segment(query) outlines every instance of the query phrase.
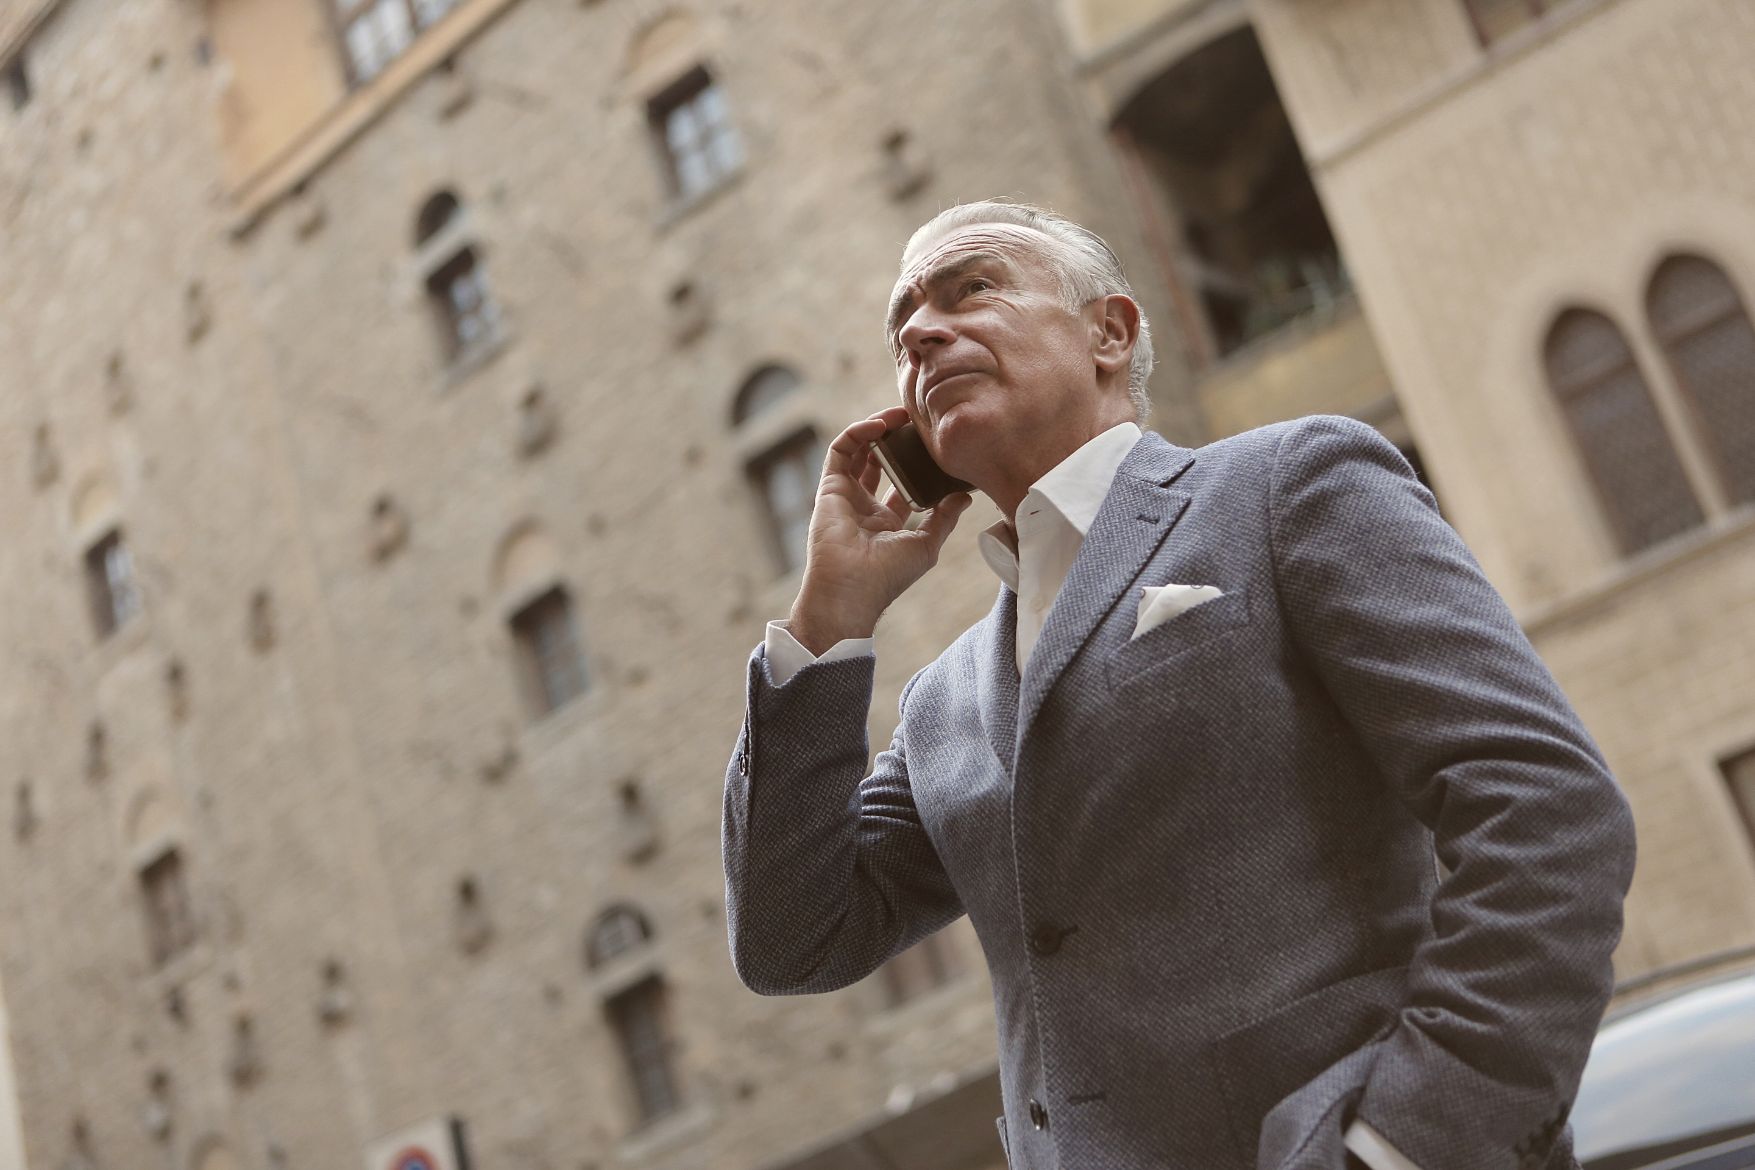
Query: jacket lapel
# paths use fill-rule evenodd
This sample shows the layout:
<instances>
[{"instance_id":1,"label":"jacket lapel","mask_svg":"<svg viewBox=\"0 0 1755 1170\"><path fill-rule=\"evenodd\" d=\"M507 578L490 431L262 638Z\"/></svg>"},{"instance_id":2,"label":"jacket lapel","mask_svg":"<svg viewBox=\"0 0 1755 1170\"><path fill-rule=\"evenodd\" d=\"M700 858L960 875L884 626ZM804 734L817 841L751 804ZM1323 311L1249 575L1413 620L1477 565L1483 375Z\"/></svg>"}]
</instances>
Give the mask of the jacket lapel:
<instances>
[{"instance_id":1,"label":"jacket lapel","mask_svg":"<svg viewBox=\"0 0 1755 1170\"><path fill-rule=\"evenodd\" d=\"M1124 595L1185 510L1192 496L1188 491L1168 486L1194 462L1194 453L1147 432L1122 463L1045 622L1042 633L1024 669L1016 743L1020 746L1038 710L1067 665Z\"/></svg>"},{"instance_id":2,"label":"jacket lapel","mask_svg":"<svg viewBox=\"0 0 1755 1170\"><path fill-rule=\"evenodd\" d=\"M1014 762L1019 691L1019 677L1016 662L1016 596L1011 589L1002 586L997 600L985 624L977 681L977 700L984 726L999 761L1009 777Z\"/></svg>"}]
</instances>

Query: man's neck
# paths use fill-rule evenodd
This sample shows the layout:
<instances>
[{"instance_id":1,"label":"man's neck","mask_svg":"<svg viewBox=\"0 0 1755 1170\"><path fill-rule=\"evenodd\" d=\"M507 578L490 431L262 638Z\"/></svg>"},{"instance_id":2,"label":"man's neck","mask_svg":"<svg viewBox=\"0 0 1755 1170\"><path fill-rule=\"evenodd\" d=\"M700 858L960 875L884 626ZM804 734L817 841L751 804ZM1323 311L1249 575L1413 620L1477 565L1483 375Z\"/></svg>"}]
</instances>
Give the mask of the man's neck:
<instances>
[{"instance_id":1,"label":"man's neck","mask_svg":"<svg viewBox=\"0 0 1755 1170\"><path fill-rule=\"evenodd\" d=\"M1033 452L1033 457L1014 465L1019 469L1002 483L982 488L1005 518L1005 522L1015 535L1015 516L1018 508L1032 487L1068 458L1096 437L1131 419L1123 417L1101 421L1087 434L1068 441L1046 451Z\"/></svg>"}]
</instances>

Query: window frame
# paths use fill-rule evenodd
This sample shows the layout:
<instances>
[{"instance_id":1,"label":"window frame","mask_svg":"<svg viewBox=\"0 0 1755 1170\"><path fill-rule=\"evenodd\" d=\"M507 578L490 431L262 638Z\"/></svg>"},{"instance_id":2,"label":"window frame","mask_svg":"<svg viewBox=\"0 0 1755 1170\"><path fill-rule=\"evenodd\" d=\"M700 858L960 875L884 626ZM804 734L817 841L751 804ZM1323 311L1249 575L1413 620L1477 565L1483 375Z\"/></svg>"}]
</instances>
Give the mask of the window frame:
<instances>
[{"instance_id":1,"label":"window frame","mask_svg":"<svg viewBox=\"0 0 1755 1170\"><path fill-rule=\"evenodd\" d=\"M653 941L653 933L649 919L633 905L619 904L606 909L594 921L586 937L586 967L589 972L611 966L624 957L636 954L650 947Z\"/></svg>"},{"instance_id":2,"label":"window frame","mask_svg":"<svg viewBox=\"0 0 1755 1170\"><path fill-rule=\"evenodd\" d=\"M1725 786L1727 796L1740 818L1750 850L1755 853L1755 742L1720 757L1716 762L1719 774ZM1740 783L1745 779L1740 773L1746 769L1750 796L1745 800L1739 789Z\"/></svg>"},{"instance_id":3,"label":"window frame","mask_svg":"<svg viewBox=\"0 0 1755 1170\"><path fill-rule=\"evenodd\" d=\"M590 678L579 636L570 592L558 582L521 603L507 618L521 661L521 673L530 705L536 718L544 718L567 706L590 690ZM542 609L551 606L557 606L563 628L565 647L571 651L569 668L571 690L551 688L543 647L539 644L538 627L542 620Z\"/></svg>"},{"instance_id":4,"label":"window frame","mask_svg":"<svg viewBox=\"0 0 1755 1170\"><path fill-rule=\"evenodd\" d=\"M108 529L88 546L83 558L90 612L100 641L107 640L141 614L143 608L138 575L133 568L133 558L119 525ZM115 563L110 553L119 551L125 572L119 579L114 571Z\"/></svg>"},{"instance_id":5,"label":"window frame","mask_svg":"<svg viewBox=\"0 0 1755 1170\"><path fill-rule=\"evenodd\" d=\"M13 112L20 112L30 105L34 98L35 93L30 74L27 49L21 46L0 68L0 72L4 77Z\"/></svg>"},{"instance_id":6,"label":"window frame","mask_svg":"<svg viewBox=\"0 0 1755 1170\"><path fill-rule=\"evenodd\" d=\"M1729 508L1741 507L1755 500L1755 494L1745 498L1738 491L1749 492L1749 484L1739 483L1734 461L1737 453L1720 440L1723 433L1715 429L1715 420L1699 390L1690 361L1689 345L1701 336L1730 323L1739 323L1746 332L1755 333L1755 321L1740 283L1728 267L1699 250L1681 249L1666 252L1653 268L1644 291L1645 322L1693 428L1694 445L1700 449ZM1688 306L1690 313L1686 318L1670 314L1663 302L1664 282L1678 267L1691 264L1705 268L1723 287L1717 303Z\"/></svg>"},{"instance_id":7,"label":"window frame","mask_svg":"<svg viewBox=\"0 0 1755 1170\"><path fill-rule=\"evenodd\" d=\"M806 550L802 542L793 542L789 535L798 517L782 513L776 504L772 488L774 471L783 464L796 462L814 487L813 469L820 469L823 457L823 443L815 428L807 424L789 432L783 437L763 447L745 460L745 470L762 508L772 553L782 573L793 574L803 571ZM803 526L807 532L814 504L815 491L806 494L802 514Z\"/></svg>"},{"instance_id":8,"label":"window frame","mask_svg":"<svg viewBox=\"0 0 1755 1170\"><path fill-rule=\"evenodd\" d=\"M486 269L474 244L465 243L424 275L423 284L440 328L447 366L455 366L467 362L470 357L491 347L500 334L499 310L486 276ZM460 305L455 290L466 285L472 289L477 299L469 310ZM472 322L475 336L466 336L465 326Z\"/></svg>"},{"instance_id":9,"label":"window frame","mask_svg":"<svg viewBox=\"0 0 1755 1170\"><path fill-rule=\"evenodd\" d=\"M383 74L394 62L406 54L425 32L436 26L463 5L466 0L432 0L443 7L435 16L424 16L423 0L329 0L328 6L336 36L336 41L350 89L364 86ZM401 10L407 22L408 36L406 43L382 59L370 74L363 74L349 37L354 27L375 16L379 9L386 6Z\"/></svg>"},{"instance_id":10,"label":"window frame","mask_svg":"<svg viewBox=\"0 0 1755 1170\"><path fill-rule=\"evenodd\" d=\"M442 373L448 383L476 369L509 339L504 309L487 274L486 251L475 229L469 209L452 188L438 189L423 202L415 217L414 248L409 271L433 324L441 351ZM460 313L454 290L467 279L480 295L472 314ZM472 318L480 323L476 337L466 339L459 325Z\"/></svg>"},{"instance_id":11,"label":"window frame","mask_svg":"<svg viewBox=\"0 0 1755 1170\"><path fill-rule=\"evenodd\" d=\"M620 1048L635 1109L637 1127L642 1128L681 1111L685 1103L675 1059L677 1046L669 1024L668 985L662 976L652 972L619 989L604 999L603 1009Z\"/></svg>"},{"instance_id":12,"label":"window frame","mask_svg":"<svg viewBox=\"0 0 1755 1170\"><path fill-rule=\"evenodd\" d=\"M1609 313L1581 302L1571 302L1554 314L1541 338L1539 362L1543 382L1573 455L1586 473L1604 523L1614 541L1618 559L1632 558L1702 528L1711 516L1688 472L1681 443L1665 418L1656 386L1641 362L1631 334ZM1639 517L1623 508L1624 495L1602 475L1602 455L1590 447L1576 420L1572 402L1588 400L1605 385L1629 370L1637 377L1642 398L1672 459L1679 484L1694 507L1695 519L1667 535L1645 540L1633 522ZM1610 328L1619 349L1611 358L1593 354L1594 364L1581 368L1563 368L1557 360L1558 342L1567 323L1593 319Z\"/></svg>"},{"instance_id":13,"label":"window frame","mask_svg":"<svg viewBox=\"0 0 1755 1170\"><path fill-rule=\"evenodd\" d=\"M647 121L664 170L668 196L673 205L690 205L721 189L743 170L746 160L743 142L735 124L723 82L705 62L697 62L654 93L646 101ZM713 92L719 107L719 117L696 131L692 152L685 157L706 159L711 171L699 185L691 187L684 177L684 158L672 140L672 120L680 110L697 111L703 95ZM719 151L727 145L732 156L729 161L719 157Z\"/></svg>"},{"instance_id":14,"label":"window frame","mask_svg":"<svg viewBox=\"0 0 1755 1170\"><path fill-rule=\"evenodd\" d=\"M149 952L154 970L162 969L195 946L199 934L188 886L187 868L177 847L168 846L138 866L137 881L145 909Z\"/></svg>"}]
</instances>

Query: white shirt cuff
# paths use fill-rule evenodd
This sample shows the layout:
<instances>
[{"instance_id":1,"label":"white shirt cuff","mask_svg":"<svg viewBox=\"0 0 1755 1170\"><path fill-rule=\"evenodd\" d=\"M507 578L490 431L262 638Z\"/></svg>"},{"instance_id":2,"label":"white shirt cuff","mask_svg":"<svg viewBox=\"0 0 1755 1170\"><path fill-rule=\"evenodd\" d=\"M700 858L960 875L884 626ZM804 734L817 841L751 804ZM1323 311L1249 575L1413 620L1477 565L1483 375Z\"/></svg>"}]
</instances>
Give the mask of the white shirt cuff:
<instances>
[{"instance_id":1,"label":"white shirt cuff","mask_svg":"<svg viewBox=\"0 0 1755 1170\"><path fill-rule=\"evenodd\" d=\"M875 655L875 639L871 637L842 639L820 656L814 655L791 634L785 621L772 621L767 624L765 647L769 673L775 686L783 686L801 669L815 662L830 662Z\"/></svg>"},{"instance_id":2,"label":"white shirt cuff","mask_svg":"<svg viewBox=\"0 0 1755 1170\"><path fill-rule=\"evenodd\" d=\"M1394 1147L1377 1131L1361 1120L1355 1120L1345 1133L1344 1140L1346 1148L1373 1170L1419 1170L1419 1167Z\"/></svg>"}]
</instances>

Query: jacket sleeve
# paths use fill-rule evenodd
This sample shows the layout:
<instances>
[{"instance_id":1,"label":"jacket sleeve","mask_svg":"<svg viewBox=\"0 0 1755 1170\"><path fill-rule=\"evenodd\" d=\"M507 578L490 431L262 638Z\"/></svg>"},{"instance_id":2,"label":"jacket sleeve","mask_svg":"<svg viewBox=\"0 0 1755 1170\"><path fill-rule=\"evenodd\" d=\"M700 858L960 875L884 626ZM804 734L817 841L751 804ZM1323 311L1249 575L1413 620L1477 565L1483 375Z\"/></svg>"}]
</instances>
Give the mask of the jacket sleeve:
<instances>
[{"instance_id":1,"label":"jacket sleeve","mask_svg":"<svg viewBox=\"0 0 1755 1170\"><path fill-rule=\"evenodd\" d=\"M910 790L902 728L863 779L868 752L867 721L875 660L868 656L807 666L783 686L773 685L761 647L749 659L747 714L726 777L722 831L729 939L734 968L747 988L768 995L828 992L859 981L893 956L962 915L963 908L923 827ZM902 693L904 724L907 698L917 676Z\"/></svg>"},{"instance_id":2,"label":"jacket sleeve","mask_svg":"<svg viewBox=\"0 0 1755 1170\"><path fill-rule=\"evenodd\" d=\"M1269 504L1276 586L1293 636L1386 779L1431 832L1445 871L1431 906L1431 933L1413 957L1406 1000L1370 1074L1356 1114L1424 1170L1542 1166L1564 1123L1613 982L1611 962L1635 859L1631 813L1602 756L1514 617L1400 453L1371 426L1338 416L1314 416L1286 429L1276 454Z\"/></svg>"}]
</instances>

